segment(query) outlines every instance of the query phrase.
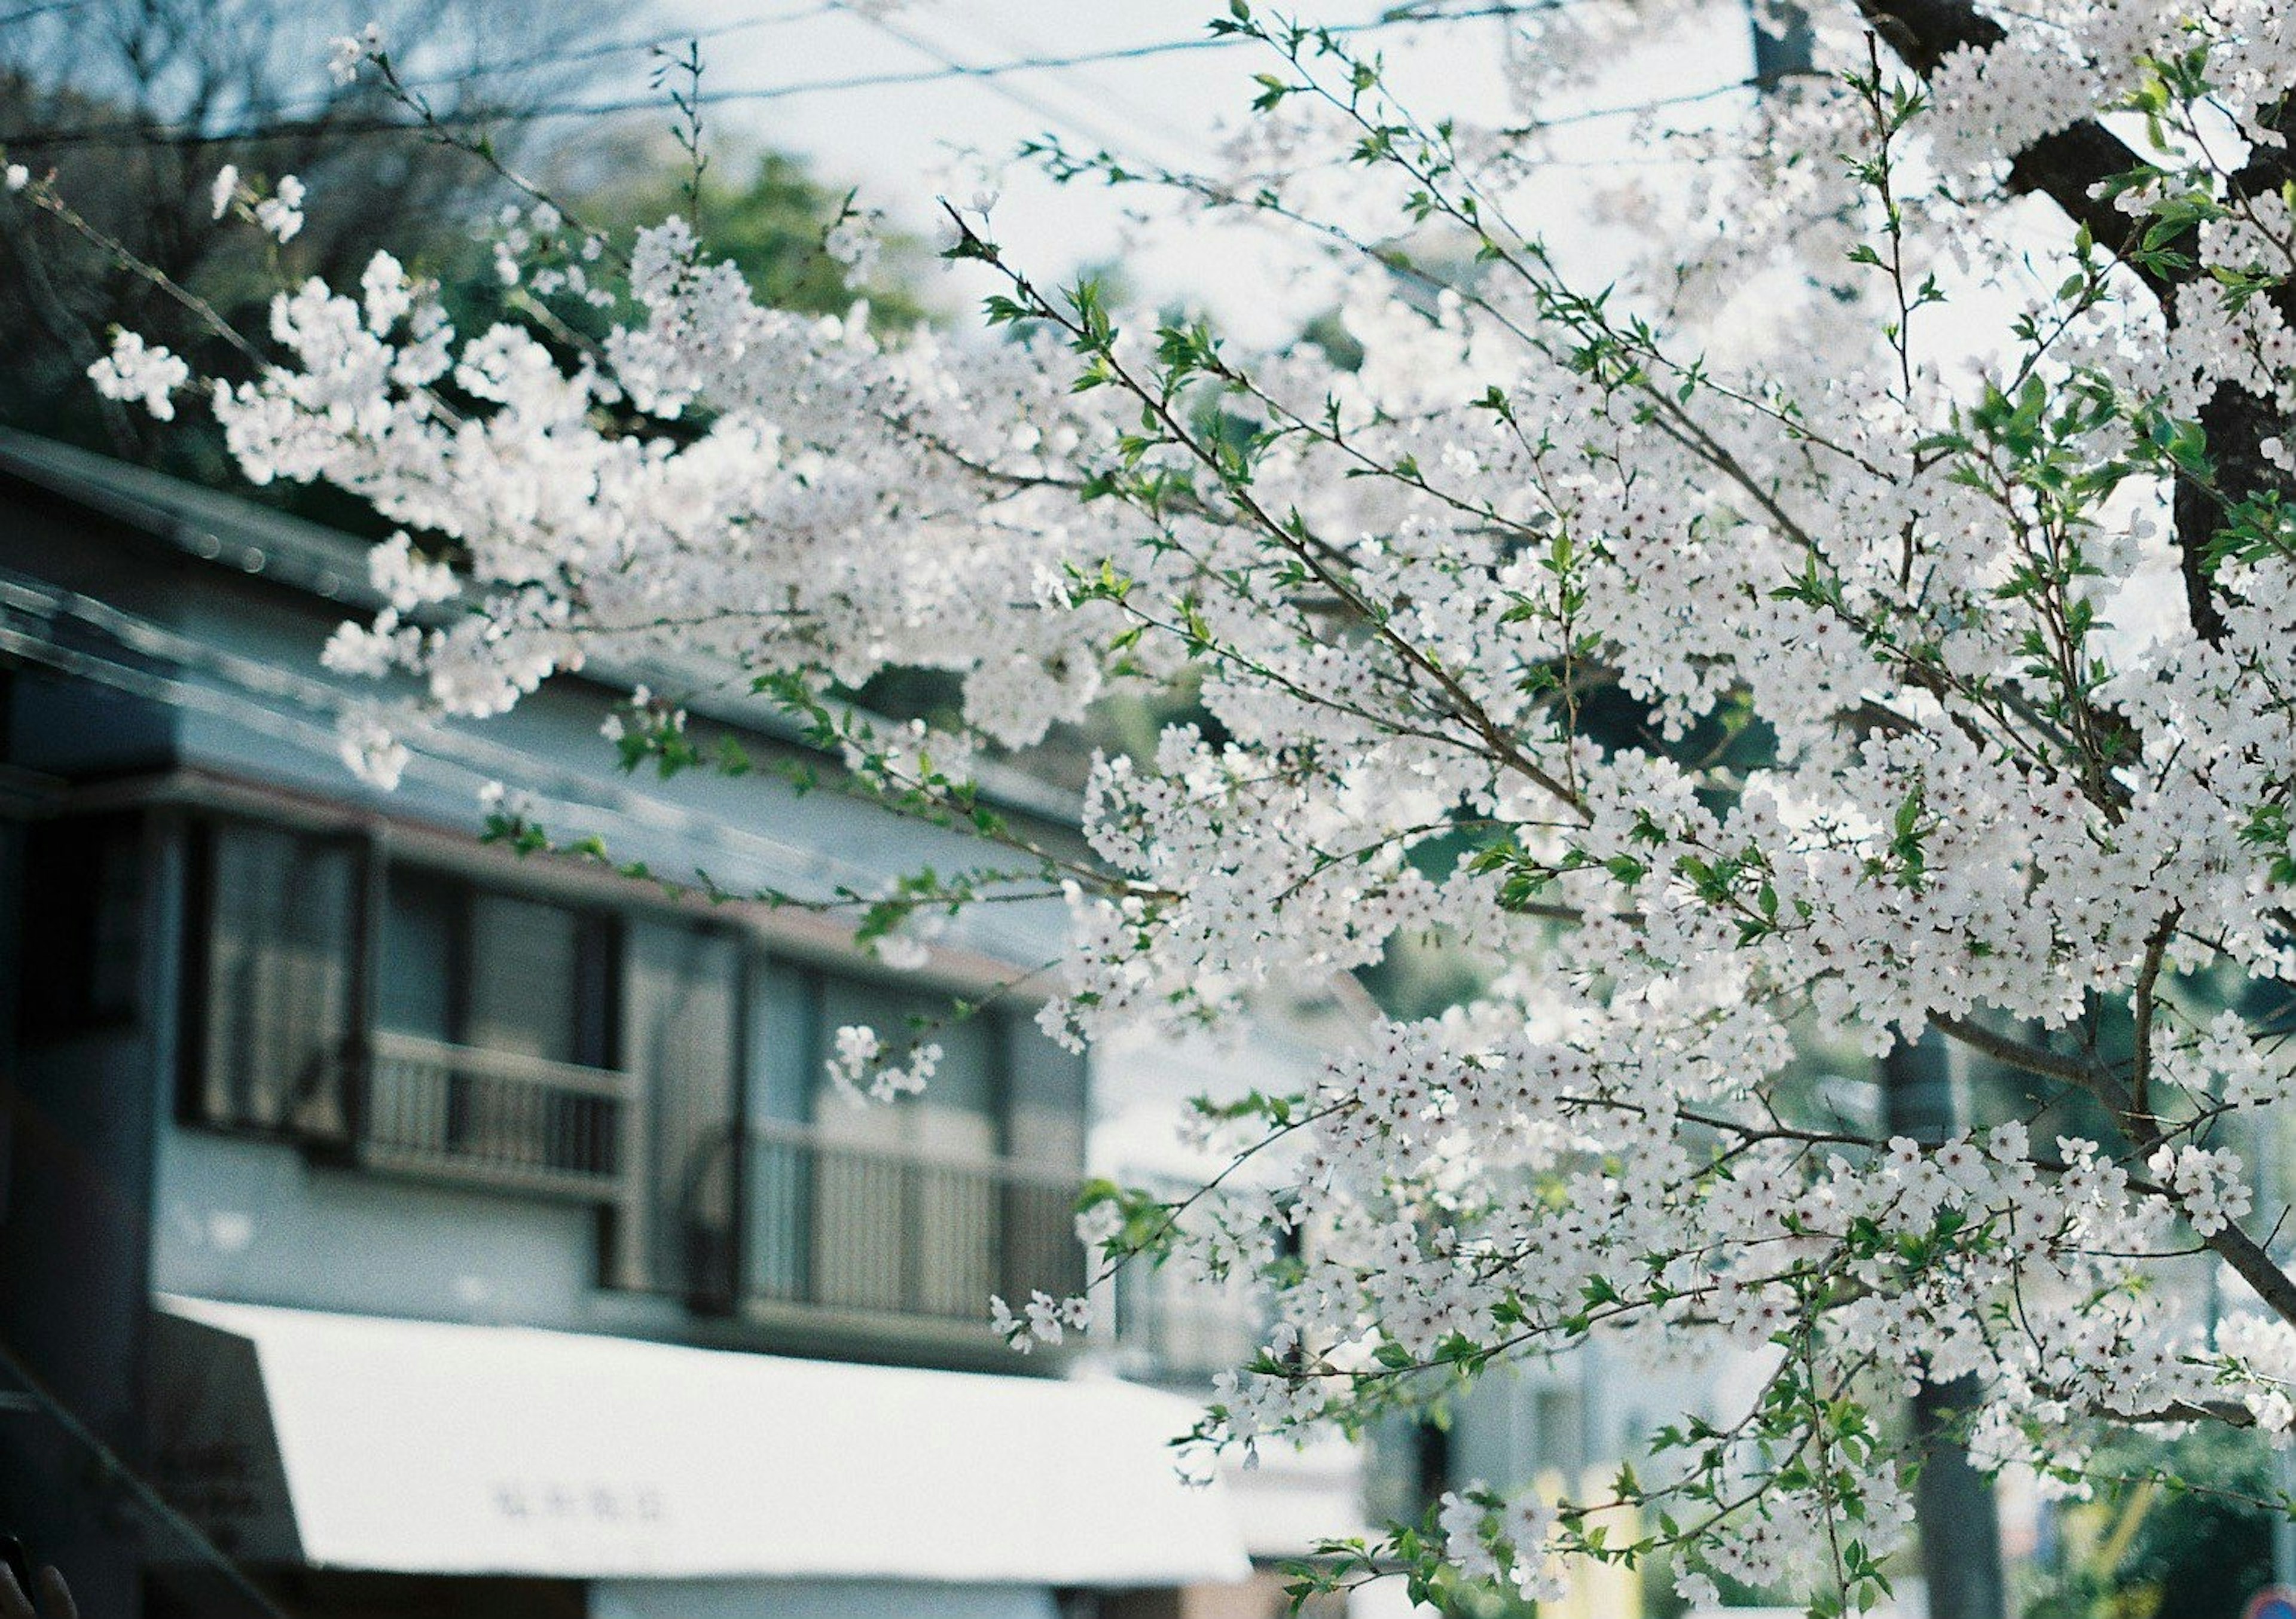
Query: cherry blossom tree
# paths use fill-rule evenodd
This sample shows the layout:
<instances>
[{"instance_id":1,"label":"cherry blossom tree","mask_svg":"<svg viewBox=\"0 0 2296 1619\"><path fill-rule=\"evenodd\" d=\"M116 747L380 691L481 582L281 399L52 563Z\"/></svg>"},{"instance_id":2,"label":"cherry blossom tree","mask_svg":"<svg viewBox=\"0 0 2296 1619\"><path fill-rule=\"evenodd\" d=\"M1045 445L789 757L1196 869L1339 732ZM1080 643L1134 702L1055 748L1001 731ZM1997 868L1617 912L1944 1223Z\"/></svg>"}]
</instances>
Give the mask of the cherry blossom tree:
<instances>
[{"instance_id":1,"label":"cherry blossom tree","mask_svg":"<svg viewBox=\"0 0 2296 1619\"><path fill-rule=\"evenodd\" d=\"M388 257L353 287L283 290L260 365L206 390L250 478L326 480L405 528L373 560L392 607L330 644L336 669L420 683L345 740L360 767L388 779L410 726L497 712L586 658L704 650L802 718L863 793L980 837L982 864L852 900L865 935L901 955L951 909L1038 895L1067 904L1074 945L1042 1023L1062 1041L1231 1026L1259 998L1367 968L1402 938L1435 936L1485 964L1483 991L1443 1017L1374 1026L1304 1092L1205 1108L1202 1131L1252 1167L1180 1202L1095 1187L1080 1223L1110 1260L1263 1275L1275 1322L1261 1355L1225 1379L1200 1439L1246 1451L1595 1338L1660 1354L1712 1344L1758 1357L1760 1392L1740 1410L1669 1422L1606 1490L1562 1500L1464 1487L1379 1543L1336 1546L1310 1586L1400 1571L1421 1593L1484 1582L1551 1599L1578 1559L1669 1557L1685 1594L1711 1598L1717 1576L1794 1589L1828 1615L1874 1604L1912 1515L1906 1441L1886 1414L1909 1388L1963 1385L1971 1456L2079 1494L2099 1435L2131 1425L2231 1424L2296 1433L2296 1293L2234 1141L2284 1102L2296 861L2296 520L2289 511L2296 166L2281 129L2296 81L2296 17L2276 0L1862 0L1809 16L1814 65L1740 117L1646 140L1694 161L1695 183L1625 199L1649 250L1594 287L1515 213L1554 147L1538 119L1689 0L1521 7L1510 62L1521 127L1439 119L1393 97L1363 42L1236 3L1211 26L1256 50L1255 119L1221 174L1168 174L1048 143L1034 155L1066 178L1146 186L1219 219L1295 233L1314 266L1286 298L1334 298L1359 365L1305 343L1251 353L1203 323L1134 315L1088 282L1046 286L999 245L988 197L947 198L945 252L1003 340L774 311L674 218L619 251L540 204L503 249L534 318L465 333ZM1924 1141L1841 1121L1788 1083L1802 1055L1848 1043L1876 1057L1939 1037L2025 1076L2030 1116ZM1200 718L1093 769L1085 860L1029 843L973 791L974 758L1028 749L1109 692L1170 684L1200 693ZM962 681L963 720L934 731L862 718L844 696L887 668L939 669ZM931 1083L931 1049L854 1030L838 1043L841 1081L890 1098ZM96 382L166 410L189 379L148 335L122 334ZM673 708L643 699L612 722L627 760L708 765ZM1076 1329L1083 1307L1043 1297L996 1314L1021 1345ZM573 298L617 311L602 344L571 344L549 310ZM498 807L494 830L541 847L549 833ZM2206 1314L2189 1280L2215 1271L2232 1305ZM2210 980L2261 987L2228 1012ZM831 245L866 251L860 214Z\"/></svg>"}]
</instances>

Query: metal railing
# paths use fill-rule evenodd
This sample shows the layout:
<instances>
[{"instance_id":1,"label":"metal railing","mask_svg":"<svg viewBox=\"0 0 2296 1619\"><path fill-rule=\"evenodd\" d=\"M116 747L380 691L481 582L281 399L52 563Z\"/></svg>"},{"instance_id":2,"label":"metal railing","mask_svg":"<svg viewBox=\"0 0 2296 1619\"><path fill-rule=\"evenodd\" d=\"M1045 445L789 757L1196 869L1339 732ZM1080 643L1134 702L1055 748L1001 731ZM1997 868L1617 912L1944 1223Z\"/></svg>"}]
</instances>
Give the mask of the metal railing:
<instances>
[{"instance_id":1,"label":"metal railing","mask_svg":"<svg viewBox=\"0 0 2296 1619\"><path fill-rule=\"evenodd\" d=\"M809 1124L760 1121L722 1133L679 1174L649 1160L637 1082L628 1074L380 1031L341 1069L341 1085L323 1097L334 1121L311 1136L341 1144L366 1168L504 1190L568 1197L619 1206L641 1222L650 1247L621 1285L665 1289L718 1303L792 1306L857 1316L979 1324L992 1293L1020 1302L1038 1289L1062 1298L1085 1290L1088 1260L1073 1231L1077 1175L1005 1159L840 1139Z\"/></svg>"},{"instance_id":2,"label":"metal railing","mask_svg":"<svg viewBox=\"0 0 2296 1619\"><path fill-rule=\"evenodd\" d=\"M354 1152L368 1166L500 1188L607 1201L620 1197L633 1082L628 1075L514 1053L463 1047L416 1036L378 1031L365 1055L365 1083L352 1133Z\"/></svg>"},{"instance_id":3,"label":"metal railing","mask_svg":"<svg viewBox=\"0 0 2296 1619\"><path fill-rule=\"evenodd\" d=\"M1114 1288L1114 1341L1138 1366L1138 1374L1159 1381L1198 1382L1250 1362L1264 1341L1269 1324L1268 1303L1257 1287L1244 1278L1210 1281L1185 1278L1174 1270L1152 1267L1144 1258L1127 1264L1117 1272Z\"/></svg>"},{"instance_id":4,"label":"metal railing","mask_svg":"<svg viewBox=\"0 0 2296 1619\"><path fill-rule=\"evenodd\" d=\"M746 1299L873 1314L980 1322L991 1293L1021 1301L1036 1289L1063 1297L1084 1290L1086 1261L1074 1231L1075 1178L999 1158L958 1157L833 1140L808 1125L753 1121L747 1132L745 1242L741 1291Z\"/></svg>"},{"instance_id":5,"label":"metal railing","mask_svg":"<svg viewBox=\"0 0 2296 1619\"><path fill-rule=\"evenodd\" d=\"M1144 1255L1118 1266L1109 1291L1114 1321L1109 1336L1119 1352L1128 1374L1163 1383L1195 1385L1248 1363L1267 1341L1272 1321L1270 1295L1259 1280L1242 1268L1221 1279L1206 1278L1178 1266L1156 1265ZM1214 1191L1208 1198L1199 1182L1151 1174L1134 1179L1168 1206L1201 1203L1205 1213L1218 1212L1228 1194Z\"/></svg>"}]
</instances>

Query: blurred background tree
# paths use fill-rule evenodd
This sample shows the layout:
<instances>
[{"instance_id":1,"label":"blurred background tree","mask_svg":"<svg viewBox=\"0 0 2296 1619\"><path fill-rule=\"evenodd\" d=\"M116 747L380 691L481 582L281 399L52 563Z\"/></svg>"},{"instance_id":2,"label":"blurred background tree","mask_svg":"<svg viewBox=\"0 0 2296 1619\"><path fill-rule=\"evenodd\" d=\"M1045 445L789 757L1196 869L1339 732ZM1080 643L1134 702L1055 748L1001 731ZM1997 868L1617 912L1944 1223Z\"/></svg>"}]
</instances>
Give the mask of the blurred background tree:
<instances>
[{"instance_id":1,"label":"blurred background tree","mask_svg":"<svg viewBox=\"0 0 2296 1619\"><path fill-rule=\"evenodd\" d=\"M827 187L798 157L767 151L741 168L739 156L714 162L702 177L699 196L700 225L712 252L740 264L759 299L780 308L841 315L860 298L867 299L873 323L882 330L909 327L926 318L928 309L919 289L931 262L923 243L898 233L880 233L882 254L871 274L858 284L840 262L823 249L823 234L845 208L862 206L850 193ZM678 171L679 153L661 150L636 153L615 173L578 189L585 215L592 224L623 232L690 210L686 176ZM729 168L746 176L737 180L722 177Z\"/></svg>"},{"instance_id":2,"label":"blurred background tree","mask_svg":"<svg viewBox=\"0 0 2296 1619\"><path fill-rule=\"evenodd\" d=\"M635 31L616 0L20 0L0 10L0 145L10 160L56 176L66 198L97 229L211 305L239 330L258 334L280 275L348 284L379 248L445 283L459 316L488 319L508 308L478 225L521 197L496 166L534 176L594 225L618 233L687 209L688 157L668 134L673 110L567 117L607 82L625 83L656 47L678 48L674 37ZM231 374L233 360L160 290L89 241L28 213L24 226L0 233L0 421L208 481L238 484L201 412L164 425L98 397L84 376L116 324L154 333L191 356L201 372ZM737 260L768 300L810 312L842 314L866 295L882 325L919 319L916 246L894 238L869 286L858 289L821 244L848 200L785 154L719 152L698 194L712 249ZM293 173L308 185L305 226L283 247L238 220L214 218L212 183L226 163L263 184ZM483 145L484 157L425 133L369 72L339 83L326 67L332 39L361 29L376 21L398 73L456 136ZM324 519L371 527L311 491L261 492Z\"/></svg>"},{"instance_id":3,"label":"blurred background tree","mask_svg":"<svg viewBox=\"0 0 2296 1619\"><path fill-rule=\"evenodd\" d=\"M2273 1578L2272 1531L2278 1491L2268 1443L2252 1433L2204 1427L2169 1442L2124 1434L2099 1451L2097 1469L2131 1481L2056 1516L2060 1540L2054 1571L2038 1582L2023 1609L2024 1619L2239 1619L2251 1598ZM2155 1476L2207 1482L2205 1490L2153 1482Z\"/></svg>"},{"instance_id":4,"label":"blurred background tree","mask_svg":"<svg viewBox=\"0 0 2296 1619\"><path fill-rule=\"evenodd\" d=\"M240 222L214 218L211 182L227 162L252 179L297 174L310 191L304 229L277 254L288 274L349 278L379 245L442 250L500 183L482 161L447 145L397 132L406 119L369 77L338 84L325 69L330 40L377 20L387 38L424 42L405 69L447 118L502 119L497 150L515 161L539 131L517 115L580 86L591 64L574 51L614 15L601 0L101 0L29 7L0 30L0 141L11 160L56 175L67 198L94 225L245 327L258 322L272 282L271 243ZM46 226L0 234L0 420L194 473L219 470L203 436L164 429L94 396L83 376L111 323L196 339L160 290L70 232Z\"/></svg>"}]
</instances>

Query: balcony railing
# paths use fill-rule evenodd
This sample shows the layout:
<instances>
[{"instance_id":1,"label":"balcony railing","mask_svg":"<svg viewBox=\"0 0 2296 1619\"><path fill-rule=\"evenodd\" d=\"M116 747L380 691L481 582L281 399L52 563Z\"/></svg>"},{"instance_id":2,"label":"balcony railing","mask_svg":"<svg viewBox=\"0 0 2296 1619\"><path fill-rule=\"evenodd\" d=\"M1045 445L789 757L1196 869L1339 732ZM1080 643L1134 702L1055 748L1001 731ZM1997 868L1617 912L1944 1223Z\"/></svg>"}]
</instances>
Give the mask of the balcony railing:
<instances>
[{"instance_id":1,"label":"balcony railing","mask_svg":"<svg viewBox=\"0 0 2296 1619\"><path fill-rule=\"evenodd\" d=\"M1084 1290L1086 1255L1074 1233L1075 1179L998 1158L967 1158L831 1140L811 1126L758 1122L750 1126L743 1176L748 1208L741 1289L745 1300L873 1314L980 1323L991 1293L1024 1300L1033 1289L1063 1297Z\"/></svg>"},{"instance_id":2,"label":"balcony railing","mask_svg":"<svg viewBox=\"0 0 2296 1619\"><path fill-rule=\"evenodd\" d=\"M380 1033L372 1037L352 1146L360 1161L371 1166L496 1188L609 1201L620 1196L633 1083L626 1074L507 1052L468 1048L401 1034Z\"/></svg>"},{"instance_id":3,"label":"balcony railing","mask_svg":"<svg viewBox=\"0 0 2296 1619\"><path fill-rule=\"evenodd\" d=\"M1159 1381L1191 1383L1207 1380L1216 1372L1234 1370L1250 1361L1265 1340L1269 1323L1268 1306L1259 1291L1244 1278L1213 1282L1187 1279L1172 1270L1153 1268L1142 1260L1120 1268L1115 1280L1115 1340L1136 1365L1136 1374Z\"/></svg>"},{"instance_id":4,"label":"balcony railing","mask_svg":"<svg viewBox=\"0 0 2296 1619\"><path fill-rule=\"evenodd\" d=\"M617 1207L631 1221L636 1244L617 1285L676 1293L712 1308L792 1308L861 1318L980 1325L992 1293L1023 1301L1035 1290L1062 1297L1085 1290L1088 1261L1074 1232L1075 1175L988 1156L967 1157L838 1139L811 1125L763 1121L714 1134L682 1161L650 1159L636 1081L628 1074L379 1031L332 1085L305 1098L306 1137L376 1170L496 1190L566 1197Z\"/></svg>"}]
</instances>

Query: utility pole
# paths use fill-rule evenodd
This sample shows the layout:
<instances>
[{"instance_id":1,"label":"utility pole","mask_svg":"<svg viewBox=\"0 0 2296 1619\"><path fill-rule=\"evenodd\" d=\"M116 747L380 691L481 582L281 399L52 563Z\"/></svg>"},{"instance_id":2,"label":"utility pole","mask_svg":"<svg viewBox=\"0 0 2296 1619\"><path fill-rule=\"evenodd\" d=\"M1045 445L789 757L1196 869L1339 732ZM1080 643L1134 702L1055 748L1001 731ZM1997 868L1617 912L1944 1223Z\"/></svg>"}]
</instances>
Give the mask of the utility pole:
<instances>
[{"instance_id":1,"label":"utility pole","mask_svg":"<svg viewBox=\"0 0 2296 1619\"><path fill-rule=\"evenodd\" d=\"M1915 1521L1930 1619L2006 1619L1997 1514L1991 1483L1971 1465L1962 1438L1979 1392L1973 1377L1942 1385L1924 1383L1910 1402L1909 1418L1922 1465L1915 1492ZM1957 1111L1952 1058L1939 1035L1930 1030L1918 1043L1898 1043L1879 1065L1886 1132L1933 1148L1956 1132Z\"/></svg>"},{"instance_id":2,"label":"utility pole","mask_svg":"<svg viewBox=\"0 0 2296 1619\"><path fill-rule=\"evenodd\" d=\"M2253 1168L2254 1204L2259 1216L2272 1216L2271 1232L2278 1238L2291 1212L2292 1188L2287 1173L2282 1126L2276 1111L2264 1108L2249 1116L2249 1151ZM2276 1510L2271 1517L2273 1583L2284 1588L2296 1588L2296 1517L2286 1510ZM2296 1496L2296 1451L2277 1445L2271 1450L2273 1486L2284 1497ZM2285 1238L2267 1242L2275 1262L2285 1266L2291 1262Z\"/></svg>"}]
</instances>

